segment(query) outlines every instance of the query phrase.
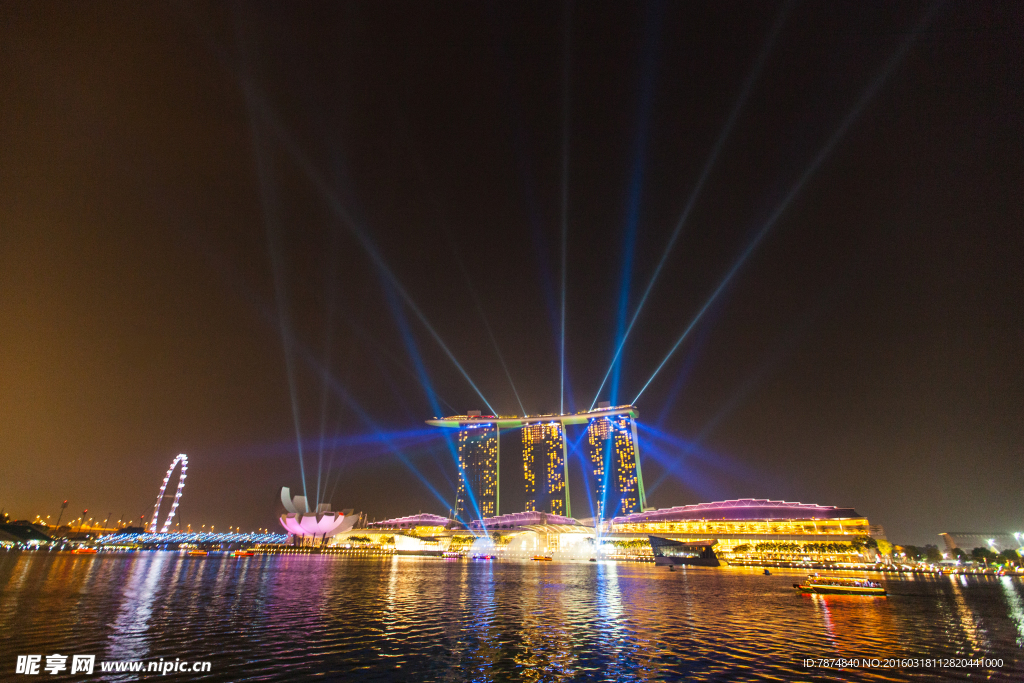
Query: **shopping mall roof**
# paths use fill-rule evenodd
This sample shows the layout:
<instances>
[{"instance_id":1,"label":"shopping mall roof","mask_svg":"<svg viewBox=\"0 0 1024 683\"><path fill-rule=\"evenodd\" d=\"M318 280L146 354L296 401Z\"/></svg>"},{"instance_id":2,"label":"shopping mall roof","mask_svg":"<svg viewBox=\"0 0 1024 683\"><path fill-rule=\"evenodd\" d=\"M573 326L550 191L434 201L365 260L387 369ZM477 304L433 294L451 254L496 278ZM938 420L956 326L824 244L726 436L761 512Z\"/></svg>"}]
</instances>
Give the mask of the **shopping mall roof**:
<instances>
[{"instance_id":1,"label":"shopping mall roof","mask_svg":"<svg viewBox=\"0 0 1024 683\"><path fill-rule=\"evenodd\" d=\"M614 518L612 524L627 524L632 523L695 520L735 520L739 521L754 520L803 519L838 519L859 518L863 517L853 509L764 499L739 499L734 500L673 507L646 511Z\"/></svg>"},{"instance_id":2,"label":"shopping mall roof","mask_svg":"<svg viewBox=\"0 0 1024 683\"><path fill-rule=\"evenodd\" d=\"M54 542L54 539L41 531L37 526L27 524L8 523L10 524L0 524L0 531L4 534L1 540L6 542L31 543L39 543L41 544Z\"/></svg>"},{"instance_id":3,"label":"shopping mall roof","mask_svg":"<svg viewBox=\"0 0 1024 683\"><path fill-rule=\"evenodd\" d=\"M602 407L594 410L568 414L552 414L528 416L501 416L473 414L452 416L427 420L426 423L433 426L449 428L458 428L469 425L496 425L500 428L520 427L529 424L559 423L564 424L584 424L593 418L629 415L636 419L640 413L635 406L629 405L610 407Z\"/></svg>"},{"instance_id":4,"label":"shopping mall roof","mask_svg":"<svg viewBox=\"0 0 1024 683\"><path fill-rule=\"evenodd\" d=\"M1024 534L1015 534L999 532L945 532L939 535L944 538L947 548L951 550L958 548L969 552L975 548L981 547L1001 552L1008 549L1015 549L1024 546Z\"/></svg>"},{"instance_id":5,"label":"shopping mall roof","mask_svg":"<svg viewBox=\"0 0 1024 683\"><path fill-rule=\"evenodd\" d=\"M427 513L420 514L385 520L369 523L367 527L392 529L411 528L419 526L446 526L451 520L443 516Z\"/></svg>"}]
</instances>

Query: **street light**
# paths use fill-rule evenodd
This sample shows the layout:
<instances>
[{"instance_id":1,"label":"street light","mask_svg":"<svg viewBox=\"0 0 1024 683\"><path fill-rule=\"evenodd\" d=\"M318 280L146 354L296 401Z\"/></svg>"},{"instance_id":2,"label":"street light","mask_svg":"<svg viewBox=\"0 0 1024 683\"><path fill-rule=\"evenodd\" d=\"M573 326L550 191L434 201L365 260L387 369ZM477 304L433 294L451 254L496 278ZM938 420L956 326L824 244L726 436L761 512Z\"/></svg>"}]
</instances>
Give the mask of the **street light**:
<instances>
[{"instance_id":1,"label":"street light","mask_svg":"<svg viewBox=\"0 0 1024 683\"><path fill-rule=\"evenodd\" d=\"M59 528L60 520L64 512L68 505L68 500L64 500L60 507L60 513L57 522L55 526Z\"/></svg>"}]
</instances>

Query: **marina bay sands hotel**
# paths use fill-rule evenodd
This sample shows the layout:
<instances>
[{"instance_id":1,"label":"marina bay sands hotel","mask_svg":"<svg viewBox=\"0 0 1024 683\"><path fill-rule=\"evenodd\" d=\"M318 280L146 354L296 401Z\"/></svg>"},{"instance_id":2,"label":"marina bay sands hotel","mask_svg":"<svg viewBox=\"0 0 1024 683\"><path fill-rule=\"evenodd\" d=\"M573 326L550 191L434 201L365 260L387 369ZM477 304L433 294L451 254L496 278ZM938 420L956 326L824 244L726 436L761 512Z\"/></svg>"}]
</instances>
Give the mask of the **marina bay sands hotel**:
<instances>
[{"instance_id":1,"label":"marina bay sands hotel","mask_svg":"<svg viewBox=\"0 0 1024 683\"><path fill-rule=\"evenodd\" d=\"M478 410L465 415L428 420L426 424L458 430L459 483L455 514L461 519L496 516L499 508L499 430L521 428L523 444L523 468L528 510L572 517L568 481L569 472L565 431L566 425L586 425L587 465L584 473L588 490L594 499L596 516L602 519L643 511L646 502L639 458L636 421L639 411L632 405L612 407L609 403L601 403L596 410L573 414L514 417L482 416Z\"/></svg>"}]
</instances>

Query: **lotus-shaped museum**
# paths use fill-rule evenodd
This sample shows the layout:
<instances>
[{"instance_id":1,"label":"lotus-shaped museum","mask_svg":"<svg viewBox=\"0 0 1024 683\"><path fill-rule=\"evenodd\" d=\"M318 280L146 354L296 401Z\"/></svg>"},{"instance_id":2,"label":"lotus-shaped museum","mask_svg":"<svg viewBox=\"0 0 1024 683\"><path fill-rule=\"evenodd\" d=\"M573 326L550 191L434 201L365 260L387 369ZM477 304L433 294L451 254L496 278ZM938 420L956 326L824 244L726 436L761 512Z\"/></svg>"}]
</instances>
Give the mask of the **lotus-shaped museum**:
<instances>
[{"instance_id":1,"label":"lotus-shaped museum","mask_svg":"<svg viewBox=\"0 0 1024 683\"><path fill-rule=\"evenodd\" d=\"M311 537L330 538L338 534L352 529L358 519L358 515L333 512L328 505L321 505L315 513L299 511L307 509L306 499L302 496L291 497L289 488L283 487L281 493L282 502L287 512L279 518L281 525L291 534L298 537Z\"/></svg>"}]
</instances>

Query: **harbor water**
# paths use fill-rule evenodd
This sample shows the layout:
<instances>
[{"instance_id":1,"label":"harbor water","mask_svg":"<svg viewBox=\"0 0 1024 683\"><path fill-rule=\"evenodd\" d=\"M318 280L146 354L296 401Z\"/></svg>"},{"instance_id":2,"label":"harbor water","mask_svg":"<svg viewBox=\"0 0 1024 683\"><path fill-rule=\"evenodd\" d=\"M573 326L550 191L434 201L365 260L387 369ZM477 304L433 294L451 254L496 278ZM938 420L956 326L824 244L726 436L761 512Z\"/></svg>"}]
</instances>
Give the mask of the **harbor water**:
<instances>
[{"instance_id":1,"label":"harbor water","mask_svg":"<svg viewBox=\"0 0 1024 683\"><path fill-rule=\"evenodd\" d=\"M798 571L733 568L691 568L674 571L642 563L493 561L430 558L261 555L236 558L222 553L197 558L173 552L102 553L92 556L38 552L0 552L0 680L157 680L162 674L101 672L101 662L209 662L209 672L170 674L182 680L255 681L349 680L354 681L410 681L901 680L1021 680L1024 676L1024 586L1019 578L986 576L883 577L888 597L800 595L792 584L805 576ZM54 655L96 655L93 674L17 675L18 656Z\"/></svg>"}]
</instances>

